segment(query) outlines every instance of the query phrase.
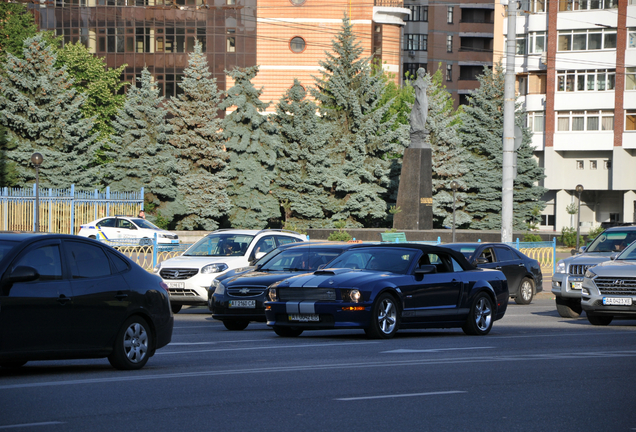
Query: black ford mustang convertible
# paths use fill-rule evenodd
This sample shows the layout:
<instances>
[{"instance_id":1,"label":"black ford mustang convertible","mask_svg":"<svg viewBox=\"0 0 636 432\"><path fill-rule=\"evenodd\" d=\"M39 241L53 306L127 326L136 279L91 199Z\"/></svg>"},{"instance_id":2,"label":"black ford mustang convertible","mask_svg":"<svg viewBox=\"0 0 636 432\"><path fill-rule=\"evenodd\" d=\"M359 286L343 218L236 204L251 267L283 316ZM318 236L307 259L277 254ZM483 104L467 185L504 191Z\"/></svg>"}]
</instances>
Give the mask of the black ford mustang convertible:
<instances>
[{"instance_id":1,"label":"black ford mustang convertible","mask_svg":"<svg viewBox=\"0 0 636 432\"><path fill-rule=\"evenodd\" d=\"M477 269L470 264L461 253L442 247L418 244L358 245L343 253L329 264L330 268L285 279L270 286L268 294L269 301L265 302L267 323L280 336L298 336L305 330L360 328L371 338L392 338L400 328L446 328L461 327L467 335L485 335L489 333L494 322L505 315L509 295L506 277L501 271Z\"/></svg>"}]
</instances>

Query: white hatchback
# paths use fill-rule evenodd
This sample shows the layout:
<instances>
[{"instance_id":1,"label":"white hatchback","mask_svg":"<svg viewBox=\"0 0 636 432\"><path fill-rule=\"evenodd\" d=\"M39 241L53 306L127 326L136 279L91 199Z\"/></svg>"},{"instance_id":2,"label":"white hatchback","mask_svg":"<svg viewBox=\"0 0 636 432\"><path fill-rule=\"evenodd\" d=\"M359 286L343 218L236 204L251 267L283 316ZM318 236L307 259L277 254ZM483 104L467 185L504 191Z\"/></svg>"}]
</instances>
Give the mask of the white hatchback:
<instances>
[{"instance_id":1,"label":"white hatchback","mask_svg":"<svg viewBox=\"0 0 636 432\"><path fill-rule=\"evenodd\" d=\"M180 256L163 261L155 266L154 272L160 275L169 288L172 309L175 314L185 305L207 305L208 299L208 289L216 277L228 271L248 266L272 250L283 244L306 241L306 236L290 231L268 229L264 230L244 230L231 229L215 231L207 235L189 248Z\"/></svg>"},{"instance_id":2,"label":"white hatchback","mask_svg":"<svg viewBox=\"0 0 636 432\"><path fill-rule=\"evenodd\" d=\"M96 239L111 240L132 239L139 240L139 245L151 245L156 234L157 236L157 243L163 245L179 245L178 235L162 229L142 218L129 217L123 216L113 216L99 219L80 226L79 236Z\"/></svg>"}]
</instances>

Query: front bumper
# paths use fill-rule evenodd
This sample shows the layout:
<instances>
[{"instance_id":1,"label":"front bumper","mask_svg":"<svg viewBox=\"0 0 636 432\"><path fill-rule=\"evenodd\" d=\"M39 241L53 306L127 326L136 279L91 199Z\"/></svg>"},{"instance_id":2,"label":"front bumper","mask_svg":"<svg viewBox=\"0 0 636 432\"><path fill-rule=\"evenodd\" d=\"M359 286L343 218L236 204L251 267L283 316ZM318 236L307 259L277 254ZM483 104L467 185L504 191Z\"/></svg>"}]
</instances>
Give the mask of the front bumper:
<instances>
[{"instance_id":1,"label":"front bumper","mask_svg":"<svg viewBox=\"0 0 636 432\"><path fill-rule=\"evenodd\" d=\"M208 305L208 288L211 286L212 282L220 273L206 274L199 273L188 279L162 279L168 286L168 290L170 294L170 302L174 304L189 305Z\"/></svg>"},{"instance_id":2,"label":"front bumper","mask_svg":"<svg viewBox=\"0 0 636 432\"><path fill-rule=\"evenodd\" d=\"M366 302L356 303L334 302L291 302L268 302L266 306L265 314L268 326L289 327L320 330L321 329L364 329L369 327L371 316L371 311L372 303ZM291 320L291 316L303 316L306 315L318 315L320 321L295 321ZM342 309L349 307L364 308L361 310L350 311Z\"/></svg>"},{"instance_id":3,"label":"front bumper","mask_svg":"<svg viewBox=\"0 0 636 432\"><path fill-rule=\"evenodd\" d=\"M264 295L257 298L252 297L240 298L230 298L223 295L215 294L211 296L208 306L212 314L212 318L219 320L239 319L260 322L266 322L264 303L265 299ZM254 300L256 306L252 308L236 307L230 307L229 302L233 300Z\"/></svg>"},{"instance_id":4,"label":"front bumper","mask_svg":"<svg viewBox=\"0 0 636 432\"><path fill-rule=\"evenodd\" d=\"M581 298L581 294L582 284L584 277L560 273L555 273L552 278L552 286L551 291L554 295L566 298L579 299Z\"/></svg>"}]
</instances>

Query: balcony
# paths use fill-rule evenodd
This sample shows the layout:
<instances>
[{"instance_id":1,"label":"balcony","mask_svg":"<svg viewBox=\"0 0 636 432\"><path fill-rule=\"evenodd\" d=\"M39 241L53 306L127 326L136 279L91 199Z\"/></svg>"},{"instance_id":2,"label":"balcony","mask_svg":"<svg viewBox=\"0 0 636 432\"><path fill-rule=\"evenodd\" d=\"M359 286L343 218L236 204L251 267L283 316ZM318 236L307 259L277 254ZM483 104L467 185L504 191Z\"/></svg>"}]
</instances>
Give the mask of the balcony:
<instances>
[{"instance_id":1,"label":"balcony","mask_svg":"<svg viewBox=\"0 0 636 432\"><path fill-rule=\"evenodd\" d=\"M385 7L389 7L404 8L403 4L404 4L403 0L374 0L374 6Z\"/></svg>"},{"instance_id":2,"label":"balcony","mask_svg":"<svg viewBox=\"0 0 636 432\"><path fill-rule=\"evenodd\" d=\"M404 19L406 19L411 13L410 9L404 7L403 0L374 0L373 15L373 22L380 24L392 24L401 26L405 25Z\"/></svg>"}]
</instances>

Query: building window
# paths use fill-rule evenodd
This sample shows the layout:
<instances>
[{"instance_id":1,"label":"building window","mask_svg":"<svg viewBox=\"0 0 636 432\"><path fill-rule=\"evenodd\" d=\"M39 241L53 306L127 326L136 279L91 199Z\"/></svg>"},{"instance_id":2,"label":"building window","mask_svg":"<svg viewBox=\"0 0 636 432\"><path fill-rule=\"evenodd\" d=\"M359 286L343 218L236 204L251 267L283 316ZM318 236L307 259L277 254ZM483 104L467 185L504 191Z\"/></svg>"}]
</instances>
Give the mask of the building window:
<instances>
[{"instance_id":1,"label":"building window","mask_svg":"<svg viewBox=\"0 0 636 432\"><path fill-rule=\"evenodd\" d=\"M629 68L625 68L625 90L636 90L636 67L627 67Z\"/></svg>"},{"instance_id":2,"label":"building window","mask_svg":"<svg viewBox=\"0 0 636 432\"><path fill-rule=\"evenodd\" d=\"M528 128L533 132L537 132L541 133L544 132L544 112L528 112Z\"/></svg>"},{"instance_id":3,"label":"building window","mask_svg":"<svg viewBox=\"0 0 636 432\"><path fill-rule=\"evenodd\" d=\"M584 168L584 161L582 160L576 160L577 170L583 170Z\"/></svg>"},{"instance_id":4,"label":"building window","mask_svg":"<svg viewBox=\"0 0 636 432\"><path fill-rule=\"evenodd\" d=\"M614 122L613 111L603 111L591 110L589 111L561 111L557 112L557 131L561 132L572 131L576 132L589 131L612 131L614 128Z\"/></svg>"},{"instance_id":5,"label":"building window","mask_svg":"<svg viewBox=\"0 0 636 432\"><path fill-rule=\"evenodd\" d=\"M453 49L452 47L453 43L452 35L447 35L446 47L447 51L447 52L451 53Z\"/></svg>"},{"instance_id":6,"label":"building window","mask_svg":"<svg viewBox=\"0 0 636 432\"><path fill-rule=\"evenodd\" d=\"M626 113L625 130L628 131L636 131L636 111L632 110L627 110Z\"/></svg>"},{"instance_id":7,"label":"building window","mask_svg":"<svg viewBox=\"0 0 636 432\"><path fill-rule=\"evenodd\" d=\"M557 71L557 91L575 92L584 91L613 91L615 88L615 70L593 70L571 71Z\"/></svg>"},{"instance_id":8,"label":"building window","mask_svg":"<svg viewBox=\"0 0 636 432\"><path fill-rule=\"evenodd\" d=\"M428 34L405 34L405 45L404 49L408 51L427 51L427 42Z\"/></svg>"},{"instance_id":9,"label":"building window","mask_svg":"<svg viewBox=\"0 0 636 432\"><path fill-rule=\"evenodd\" d=\"M227 29L226 47L226 52L235 52L236 50L236 44L235 29Z\"/></svg>"},{"instance_id":10,"label":"building window","mask_svg":"<svg viewBox=\"0 0 636 432\"><path fill-rule=\"evenodd\" d=\"M421 22L428 22L428 6L412 5L404 5L411 10L411 15L404 21Z\"/></svg>"},{"instance_id":11,"label":"building window","mask_svg":"<svg viewBox=\"0 0 636 432\"><path fill-rule=\"evenodd\" d=\"M451 64L447 64L446 67L446 81L452 81L452 66Z\"/></svg>"},{"instance_id":12,"label":"building window","mask_svg":"<svg viewBox=\"0 0 636 432\"><path fill-rule=\"evenodd\" d=\"M627 48L636 48L636 28L628 28L627 44Z\"/></svg>"},{"instance_id":13,"label":"building window","mask_svg":"<svg viewBox=\"0 0 636 432\"><path fill-rule=\"evenodd\" d=\"M425 69L423 70L427 70L427 64L425 63L404 63L403 67L404 73L404 78L407 80L415 80L417 77L417 71L420 67Z\"/></svg>"},{"instance_id":14,"label":"building window","mask_svg":"<svg viewBox=\"0 0 636 432\"><path fill-rule=\"evenodd\" d=\"M587 30L566 30L558 32L557 51L582 51L591 50L616 49L616 29L589 29Z\"/></svg>"},{"instance_id":15,"label":"building window","mask_svg":"<svg viewBox=\"0 0 636 432\"><path fill-rule=\"evenodd\" d=\"M597 168L597 161L595 160L591 160L590 163L590 169L592 170L596 170Z\"/></svg>"},{"instance_id":16,"label":"building window","mask_svg":"<svg viewBox=\"0 0 636 432\"><path fill-rule=\"evenodd\" d=\"M521 11L531 13L538 13L545 12L545 4L546 0L521 0L520 9Z\"/></svg>"},{"instance_id":17,"label":"building window","mask_svg":"<svg viewBox=\"0 0 636 432\"><path fill-rule=\"evenodd\" d=\"M588 10L611 9L618 8L618 0L559 0L559 11L571 11Z\"/></svg>"},{"instance_id":18,"label":"building window","mask_svg":"<svg viewBox=\"0 0 636 432\"><path fill-rule=\"evenodd\" d=\"M477 80L477 76L484 74L484 66L469 66L459 65L459 80L470 80L472 81Z\"/></svg>"},{"instance_id":19,"label":"building window","mask_svg":"<svg viewBox=\"0 0 636 432\"><path fill-rule=\"evenodd\" d=\"M611 160L604 160L604 169L608 170L611 169Z\"/></svg>"},{"instance_id":20,"label":"building window","mask_svg":"<svg viewBox=\"0 0 636 432\"><path fill-rule=\"evenodd\" d=\"M454 7L452 6L448 6L447 9L447 22L448 24L452 24L453 22L453 15Z\"/></svg>"},{"instance_id":21,"label":"building window","mask_svg":"<svg viewBox=\"0 0 636 432\"><path fill-rule=\"evenodd\" d=\"M296 37L292 38L289 45L291 50L295 53L302 53L305 49L306 45L305 40L301 37Z\"/></svg>"}]
</instances>

